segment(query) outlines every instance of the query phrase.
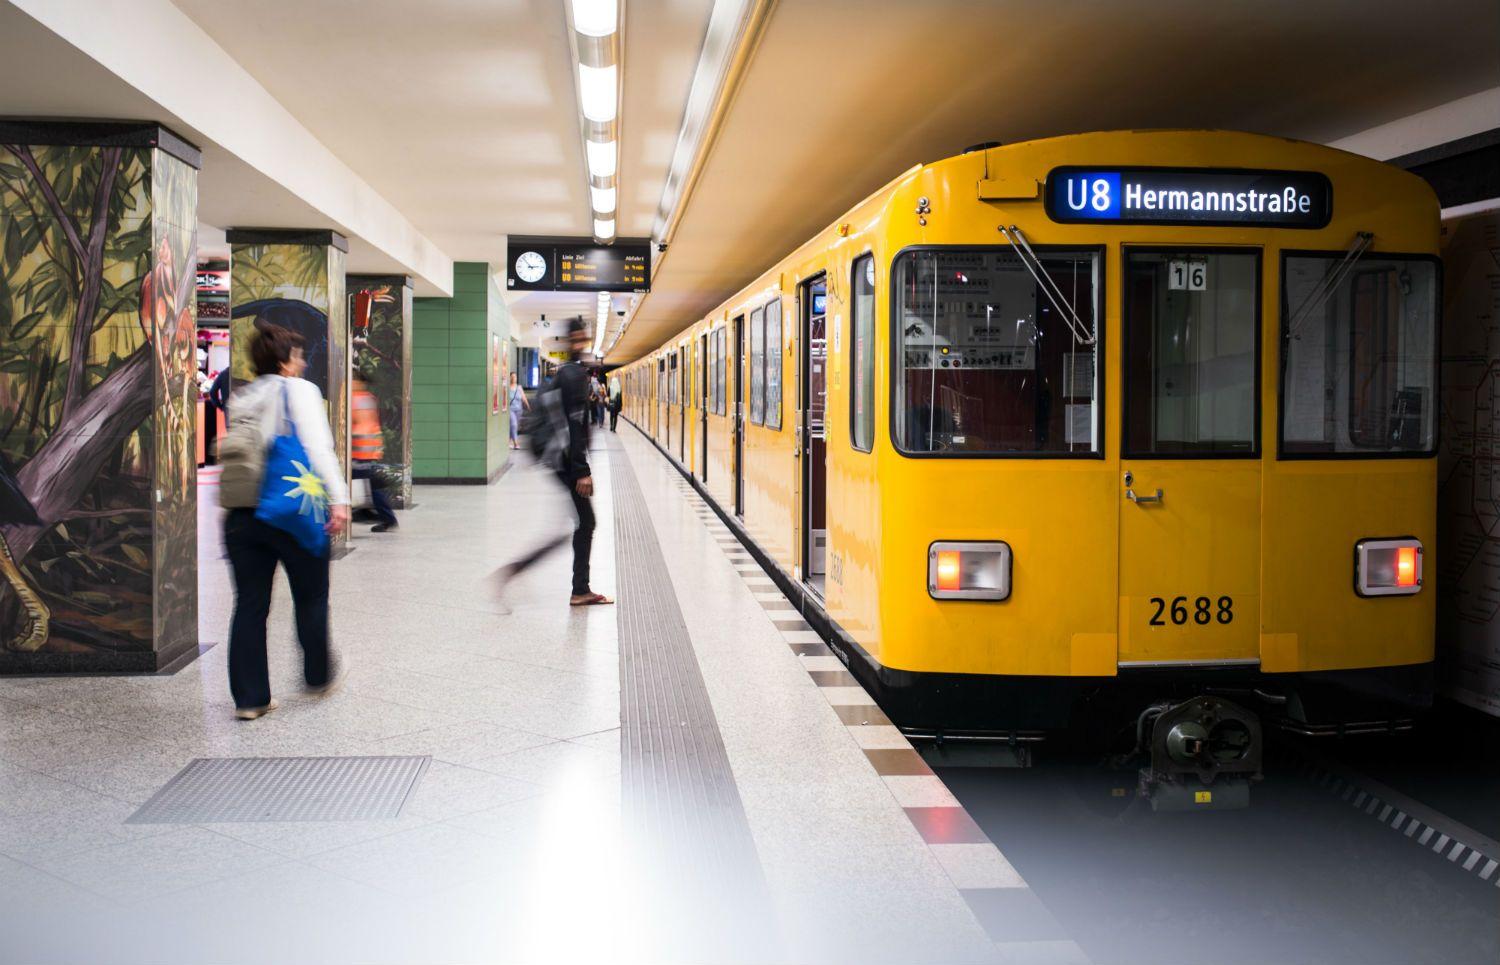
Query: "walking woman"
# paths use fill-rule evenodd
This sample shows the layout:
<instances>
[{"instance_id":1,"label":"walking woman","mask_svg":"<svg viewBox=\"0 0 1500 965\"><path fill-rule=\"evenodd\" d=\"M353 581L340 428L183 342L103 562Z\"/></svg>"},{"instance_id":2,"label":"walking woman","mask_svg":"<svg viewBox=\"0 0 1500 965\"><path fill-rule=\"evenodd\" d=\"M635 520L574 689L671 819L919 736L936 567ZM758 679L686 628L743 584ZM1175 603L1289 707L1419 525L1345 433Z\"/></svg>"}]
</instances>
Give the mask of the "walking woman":
<instances>
[{"instance_id":1,"label":"walking woman","mask_svg":"<svg viewBox=\"0 0 1500 965\"><path fill-rule=\"evenodd\" d=\"M523 411L530 409L530 404L523 389L519 385L517 374L513 372L510 376L508 394L510 445L510 449L519 449L519 432Z\"/></svg>"},{"instance_id":2,"label":"walking woman","mask_svg":"<svg viewBox=\"0 0 1500 965\"><path fill-rule=\"evenodd\" d=\"M328 641L329 559L306 550L292 534L259 519L253 500L225 490L224 540L237 592L229 639L229 677L238 719L253 720L277 708L270 691L267 658L267 620L271 602L273 580L278 563L285 568L294 604L296 629L303 655L305 684L309 693L322 695L332 691L337 679ZM289 420L306 452L312 472L321 479L329 506L326 528L330 534L342 531L349 523L349 496L335 451L324 400L317 386L301 377L305 367L302 337L283 327L261 323L251 341L250 354L257 378L233 394L235 427L258 426L260 439L267 444L283 431L284 419Z\"/></svg>"}]
</instances>

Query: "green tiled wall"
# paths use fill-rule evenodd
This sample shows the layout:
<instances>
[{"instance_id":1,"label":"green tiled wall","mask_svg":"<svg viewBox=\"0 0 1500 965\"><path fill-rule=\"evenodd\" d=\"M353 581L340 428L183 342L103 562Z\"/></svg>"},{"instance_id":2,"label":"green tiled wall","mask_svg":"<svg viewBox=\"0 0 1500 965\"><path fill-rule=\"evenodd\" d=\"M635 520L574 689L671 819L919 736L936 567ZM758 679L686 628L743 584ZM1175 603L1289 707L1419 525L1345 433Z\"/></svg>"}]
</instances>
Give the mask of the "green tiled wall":
<instances>
[{"instance_id":1,"label":"green tiled wall","mask_svg":"<svg viewBox=\"0 0 1500 965\"><path fill-rule=\"evenodd\" d=\"M459 263L454 265L454 295L450 298L416 298L413 310L413 476L416 482L442 480L484 481L502 469L508 452L504 442L504 412L497 418L491 412L490 358L492 334L509 339L509 317L488 263ZM495 446L495 422L501 424L499 446Z\"/></svg>"}]
</instances>

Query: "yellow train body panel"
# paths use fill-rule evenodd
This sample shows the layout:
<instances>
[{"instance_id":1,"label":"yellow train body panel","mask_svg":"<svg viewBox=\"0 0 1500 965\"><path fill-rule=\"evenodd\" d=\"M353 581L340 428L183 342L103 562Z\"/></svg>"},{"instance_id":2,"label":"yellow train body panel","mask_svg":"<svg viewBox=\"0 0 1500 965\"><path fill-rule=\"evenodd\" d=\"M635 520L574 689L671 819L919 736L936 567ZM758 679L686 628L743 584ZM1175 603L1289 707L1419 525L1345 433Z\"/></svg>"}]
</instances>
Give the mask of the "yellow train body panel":
<instances>
[{"instance_id":1,"label":"yellow train body panel","mask_svg":"<svg viewBox=\"0 0 1500 965\"><path fill-rule=\"evenodd\" d=\"M1084 134L992 148L913 168L843 216L660 350L624 367L627 416L668 450L790 581L801 583L810 558L804 471L805 283L821 275L826 288L826 571L819 607L878 671L966 677L1110 678L1138 666L1247 666L1267 675L1422 665L1433 659L1436 467L1429 451L1290 456L1281 437L1283 392L1296 392L1302 418L1320 404L1335 413L1346 402L1283 383L1318 369L1315 362L1290 370L1287 352L1314 353L1290 327L1285 277L1289 257L1344 257L1362 232L1372 236L1363 258L1432 258L1438 253L1438 205L1426 183L1399 169L1318 145L1213 130ZM963 451L956 431L947 451L914 455L897 448L898 425L913 409L895 412L898 339L909 318L893 319L895 271L901 253L958 248L1010 251L1000 229L1015 226L1038 251L1097 256L1092 450L1083 456L978 455ZM1225 285L1213 312L1256 312L1249 345L1221 349L1229 360L1255 355L1253 446L1226 459L1128 455L1127 394L1149 383L1151 433L1193 404L1227 424L1246 415L1212 400L1181 403L1169 362L1143 377L1139 354L1127 357L1127 313L1192 302L1187 293L1150 287L1158 267L1176 273L1180 264L1210 266ZM1072 168L1309 172L1326 177L1333 201L1324 227L1066 222L1051 218L1044 200L1055 171ZM1011 553L1010 595L1001 602L937 599L929 591L929 548L936 541L1004 541ZM735 322L773 300L781 305L780 339L764 356L781 367L780 429L743 420L744 438L736 444L735 400L750 401L749 349L735 351ZM1414 595L1373 599L1353 592L1355 543L1388 536L1420 540L1427 584ZM869 452L853 445L855 260L873 256L873 421ZM656 374L662 357L685 347L690 360L679 404L664 403ZM1435 384L1395 394L1423 419L1435 404ZM1320 363L1329 374L1340 370L1340 344L1330 335ZM1408 294L1355 278L1377 300ZM721 393L713 360L720 336L726 352ZM1152 365L1175 349L1164 342L1150 346Z\"/></svg>"}]
</instances>

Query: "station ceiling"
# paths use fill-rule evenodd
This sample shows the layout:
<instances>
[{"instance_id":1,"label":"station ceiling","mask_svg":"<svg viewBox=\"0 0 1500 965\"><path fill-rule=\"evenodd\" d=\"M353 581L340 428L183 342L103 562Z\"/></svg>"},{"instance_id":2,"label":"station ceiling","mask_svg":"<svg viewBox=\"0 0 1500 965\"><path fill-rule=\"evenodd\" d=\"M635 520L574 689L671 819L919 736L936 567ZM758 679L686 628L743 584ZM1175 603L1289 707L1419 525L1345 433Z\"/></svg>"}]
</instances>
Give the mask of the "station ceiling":
<instances>
[{"instance_id":1,"label":"station ceiling","mask_svg":"<svg viewBox=\"0 0 1500 965\"><path fill-rule=\"evenodd\" d=\"M1212 4L1194 0L1064 3L1047 0L922 0L779 0L646 297L608 361L628 362L700 317L862 198L915 163L941 159L978 142L1022 140L1091 130L1148 127L1232 128L1328 142L1500 84L1500 4L1490 0L1430 0L1421 4L1388 0L1281 0Z\"/></svg>"},{"instance_id":2,"label":"station ceiling","mask_svg":"<svg viewBox=\"0 0 1500 965\"><path fill-rule=\"evenodd\" d=\"M695 320L869 192L912 164L948 156L979 141L1011 141L1093 129L1152 126L1227 127L1329 142L1482 91L1500 89L1500 4L1492 0L1263 0L1210 5L1197 0L919 0L742 0L761 12L751 46L653 280L610 362L628 361ZM564 0L133 0L128 6L100 0L0 0L0 114L158 119L204 146L200 215L208 225L331 226L350 233L350 270L410 272L421 295L449 290L449 260L503 263L509 234L587 236L591 231ZM624 5L619 235L644 238L653 230L711 20L732 7L732 0L629 0ZM576 296L526 295L510 302L519 322L587 313L593 302ZM269 164L292 141L291 163ZM304 179L304 156L320 167Z\"/></svg>"}]
</instances>

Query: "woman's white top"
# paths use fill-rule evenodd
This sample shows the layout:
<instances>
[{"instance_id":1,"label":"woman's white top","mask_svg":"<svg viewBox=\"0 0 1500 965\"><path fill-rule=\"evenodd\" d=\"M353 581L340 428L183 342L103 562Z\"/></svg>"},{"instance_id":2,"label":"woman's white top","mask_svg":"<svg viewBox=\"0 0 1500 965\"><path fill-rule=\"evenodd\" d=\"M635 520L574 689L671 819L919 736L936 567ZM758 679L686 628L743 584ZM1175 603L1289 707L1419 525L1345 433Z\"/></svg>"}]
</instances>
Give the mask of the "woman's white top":
<instances>
[{"instance_id":1,"label":"woman's white top","mask_svg":"<svg viewBox=\"0 0 1500 965\"><path fill-rule=\"evenodd\" d=\"M299 439L307 453L313 470L323 481L328 491L330 505L345 505L349 504L349 493L334 449L327 405L317 386L302 378L288 378L278 375L262 375L250 383L234 390L229 401L230 410L237 419L245 412L259 418L261 432L268 443L283 431L280 423L282 388L286 389L287 409Z\"/></svg>"}]
</instances>

